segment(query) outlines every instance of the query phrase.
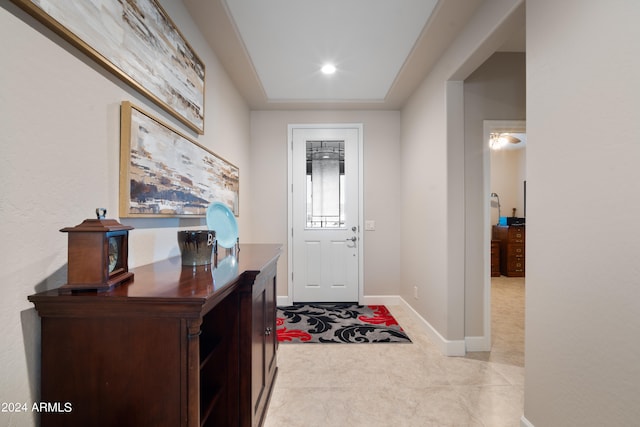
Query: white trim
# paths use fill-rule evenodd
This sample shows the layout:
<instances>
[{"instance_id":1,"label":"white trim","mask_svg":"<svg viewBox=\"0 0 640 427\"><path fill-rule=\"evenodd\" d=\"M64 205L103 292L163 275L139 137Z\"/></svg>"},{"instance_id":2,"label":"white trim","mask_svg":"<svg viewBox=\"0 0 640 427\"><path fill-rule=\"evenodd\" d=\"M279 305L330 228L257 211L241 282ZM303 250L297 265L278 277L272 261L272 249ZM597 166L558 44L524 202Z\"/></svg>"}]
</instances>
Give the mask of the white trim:
<instances>
[{"instance_id":1,"label":"white trim","mask_svg":"<svg viewBox=\"0 0 640 427\"><path fill-rule=\"evenodd\" d=\"M398 305L402 305L401 297L397 295L375 295L371 296L364 296L359 303L363 305L387 305L391 306ZM282 296L277 296L276 302L277 306L288 306L293 304L292 298L286 295Z\"/></svg>"},{"instance_id":2,"label":"white trim","mask_svg":"<svg viewBox=\"0 0 640 427\"><path fill-rule=\"evenodd\" d=\"M279 307L289 306L292 305L292 301L290 297L288 296L277 296L276 301L276 305Z\"/></svg>"},{"instance_id":3,"label":"white trim","mask_svg":"<svg viewBox=\"0 0 640 427\"><path fill-rule=\"evenodd\" d=\"M365 251L364 238L366 233L364 233L364 142L364 127L362 123L356 125L358 130L358 169L359 173L358 180L358 223L359 249L358 253L359 261L358 283L359 293L359 304L364 300L364 263Z\"/></svg>"},{"instance_id":4,"label":"white trim","mask_svg":"<svg viewBox=\"0 0 640 427\"><path fill-rule=\"evenodd\" d=\"M447 356L464 356L466 353L465 344L465 340L456 340L454 341L445 339L432 325L417 312L400 296L400 305L416 320L423 330L429 337L439 348L442 353Z\"/></svg>"},{"instance_id":5,"label":"white trim","mask_svg":"<svg viewBox=\"0 0 640 427\"><path fill-rule=\"evenodd\" d=\"M483 351L491 351L491 340L486 336L476 336L474 337L465 337L465 341L466 351L470 352Z\"/></svg>"},{"instance_id":6,"label":"white trim","mask_svg":"<svg viewBox=\"0 0 640 427\"><path fill-rule=\"evenodd\" d=\"M361 304L366 305L387 305L391 306L398 305L402 305L400 296L396 295L373 295L371 296L364 296L361 300Z\"/></svg>"},{"instance_id":7,"label":"white trim","mask_svg":"<svg viewBox=\"0 0 640 427\"><path fill-rule=\"evenodd\" d=\"M293 226L293 220L292 216L293 206L292 200L293 196L293 163L292 159L293 155L293 125L288 125L287 138L287 195L287 204L288 202L287 211L288 220L287 227L287 266L287 290L288 288L287 297L289 302L285 305L291 305L293 294L293 282L292 278L293 262L293 238L292 234ZM276 297L279 299L283 297ZM279 303L278 305L283 305Z\"/></svg>"},{"instance_id":8,"label":"white trim","mask_svg":"<svg viewBox=\"0 0 640 427\"><path fill-rule=\"evenodd\" d=\"M520 426L523 427L535 427L534 424L533 424L529 421L527 419L523 414L520 420Z\"/></svg>"},{"instance_id":9,"label":"white trim","mask_svg":"<svg viewBox=\"0 0 640 427\"><path fill-rule=\"evenodd\" d=\"M291 229L293 229L292 206L293 163L292 158L293 129L358 129L358 167L359 171L358 206L359 253L358 268L358 300L361 305L364 298L364 288L363 284L364 272L364 210L364 158L363 153L364 147L363 123L338 123L336 124L288 124L287 142L288 146L287 150L288 194L287 200L288 226L287 230L288 238L288 267L287 271L288 293L288 298L290 304L293 300L293 282L292 278L293 268L293 241ZM285 297L278 297L278 299Z\"/></svg>"},{"instance_id":10,"label":"white trim","mask_svg":"<svg viewBox=\"0 0 640 427\"><path fill-rule=\"evenodd\" d=\"M491 216L490 197L491 192L490 185L491 170L489 140L491 132L507 132L522 133L526 132L526 121L520 120L483 120L483 191L484 195L483 200L483 224L485 224L484 233L483 256L484 297L483 322L484 339L485 341L483 347L479 342L475 342L471 345L478 345L479 350L468 350L471 351L491 351L491 252L491 224L489 224Z\"/></svg>"}]
</instances>

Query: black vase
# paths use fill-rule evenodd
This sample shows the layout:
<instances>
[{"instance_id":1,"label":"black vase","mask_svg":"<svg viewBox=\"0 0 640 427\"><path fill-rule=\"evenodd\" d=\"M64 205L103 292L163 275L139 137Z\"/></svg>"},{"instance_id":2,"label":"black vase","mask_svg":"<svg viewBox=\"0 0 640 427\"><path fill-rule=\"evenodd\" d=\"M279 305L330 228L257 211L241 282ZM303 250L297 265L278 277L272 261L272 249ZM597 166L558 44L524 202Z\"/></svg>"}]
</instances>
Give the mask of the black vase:
<instances>
[{"instance_id":1,"label":"black vase","mask_svg":"<svg viewBox=\"0 0 640 427\"><path fill-rule=\"evenodd\" d=\"M187 266L192 266L207 265L212 263L212 256L215 251L216 245L215 230L191 230L189 231L178 231L178 242L182 257L182 265Z\"/></svg>"}]
</instances>

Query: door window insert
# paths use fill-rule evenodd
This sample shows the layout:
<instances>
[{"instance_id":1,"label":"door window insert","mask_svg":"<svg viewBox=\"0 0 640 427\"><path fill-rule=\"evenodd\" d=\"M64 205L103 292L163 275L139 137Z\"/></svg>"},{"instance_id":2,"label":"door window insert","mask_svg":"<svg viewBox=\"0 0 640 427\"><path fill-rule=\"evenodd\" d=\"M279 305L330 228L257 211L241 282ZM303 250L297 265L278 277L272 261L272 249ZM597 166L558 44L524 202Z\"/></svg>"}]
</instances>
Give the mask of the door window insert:
<instances>
[{"instance_id":1,"label":"door window insert","mask_svg":"<svg viewBox=\"0 0 640 427\"><path fill-rule=\"evenodd\" d=\"M345 194L345 151L344 141L306 141L306 175L307 187L306 228L319 229L328 229L345 228L344 200Z\"/></svg>"}]
</instances>

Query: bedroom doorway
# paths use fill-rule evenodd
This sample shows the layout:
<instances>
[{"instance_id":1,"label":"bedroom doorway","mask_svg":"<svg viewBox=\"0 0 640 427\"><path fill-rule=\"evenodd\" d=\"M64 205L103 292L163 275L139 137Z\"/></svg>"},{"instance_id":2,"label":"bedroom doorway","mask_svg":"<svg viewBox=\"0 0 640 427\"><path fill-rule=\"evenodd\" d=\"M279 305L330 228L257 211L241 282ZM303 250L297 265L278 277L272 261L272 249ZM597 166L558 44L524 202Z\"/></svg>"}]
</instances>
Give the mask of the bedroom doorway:
<instances>
[{"instance_id":1,"label":"bedroom doorway","mask_svg":"<svg viewBox=\"0 0 640 427\"><path fill-rule=\"evenodd\" d=\"M490 351L492 347L492 292L491 249L492 245L493 227L500 223L500 217L510 217L515 214L524 217L526 201L525 195L526 171L525 163L526 131L526 121L520 120L484 120L483 125L483 157L484 229L484 255L485 259L484 286L484 312L483 327L486 332L484 351ZM500 182L498 181L509 181L509 183ZM496 279L501 280L503 276Z\"/></svg>"}]
</instances>

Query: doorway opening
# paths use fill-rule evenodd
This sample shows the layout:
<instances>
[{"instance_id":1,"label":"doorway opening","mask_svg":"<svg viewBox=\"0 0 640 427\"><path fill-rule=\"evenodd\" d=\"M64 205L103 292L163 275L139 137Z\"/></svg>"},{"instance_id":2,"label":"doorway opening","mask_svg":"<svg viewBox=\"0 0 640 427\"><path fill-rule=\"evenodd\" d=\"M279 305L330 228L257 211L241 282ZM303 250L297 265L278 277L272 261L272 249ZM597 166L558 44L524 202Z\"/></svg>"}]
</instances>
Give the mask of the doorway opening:
<instances>
[{"instance_id":1,"label":"doorway opening","mask_svg":"<svg viewBox=\"0 0 640 427\"><path fill-rule=\"evenodd\" d=\"M526 169L524 160L526 141L526 121L520 120L484 120L483 125L483 160L484 240L484 312L483 325L485 333L484 351L491 351L492 331L491 327L492 319L492 277L498 267L498 274L506 269L505 260L497 261L503 263L503 267L494 265L492 274L492 242L494 235L494 227L506 222L507 216L515 222L515 218L520 218L524 223L526 199ZM524 251L524 236L520 247ZM497 141L499 137L504 137L503 141ZM497 148L496 144L506 144ZM521 261L524 263L524 255ZM493 257L495 262L495 251ZM499 249L500 253L505 252Z\"/></svg>"}]
</instances>

